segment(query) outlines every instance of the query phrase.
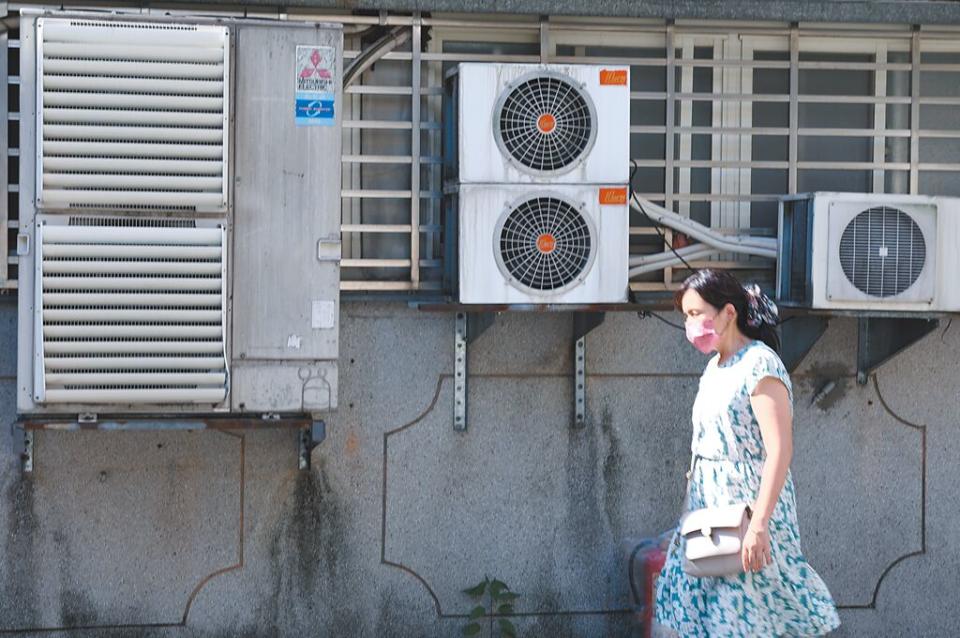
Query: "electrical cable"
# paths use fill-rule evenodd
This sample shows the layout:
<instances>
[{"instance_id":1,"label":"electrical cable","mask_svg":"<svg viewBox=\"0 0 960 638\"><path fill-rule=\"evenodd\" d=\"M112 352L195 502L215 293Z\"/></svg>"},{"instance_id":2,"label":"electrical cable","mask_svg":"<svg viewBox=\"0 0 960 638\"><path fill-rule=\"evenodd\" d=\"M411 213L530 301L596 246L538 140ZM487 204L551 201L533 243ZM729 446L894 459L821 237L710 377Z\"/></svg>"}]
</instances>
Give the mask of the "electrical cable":
<instances>
[{"instance_id":1,"label":"electrical cable","mask_svg":"<svg viewBox=\"0 0 960 638\"><path fill-rule=\"evenodd\" d=\"M652 223L655 230L660 237L664 244L666 244L674 254L691 272L697 271L676 251L671 242L667 241L665 235L661 229L661 224L650 217L645 210L642 204L636 194L633 184L633 179L639 167L635 159L631 159L632 168L630 173L628 189L629 188L631 200L635 203L643 215Z\"/></svg>"}]
</instances>

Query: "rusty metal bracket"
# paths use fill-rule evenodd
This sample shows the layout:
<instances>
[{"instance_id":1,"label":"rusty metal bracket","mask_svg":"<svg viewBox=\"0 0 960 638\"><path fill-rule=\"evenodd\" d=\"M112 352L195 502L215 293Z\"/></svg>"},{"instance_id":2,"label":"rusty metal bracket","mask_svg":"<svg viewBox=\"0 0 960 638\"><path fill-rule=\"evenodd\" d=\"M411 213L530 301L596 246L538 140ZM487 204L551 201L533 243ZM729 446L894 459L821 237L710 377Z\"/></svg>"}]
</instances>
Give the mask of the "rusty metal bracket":
<instances>
[{"instance_id":1,"label":"rusty metal bracket","mask_svg":"<svg viewBox=\"0 0 960 638\"><path fill-rule=\"evenodd\" d=\"M30 430L26 430L20 429L23 434L22 448L20 456L22 469L23 473L28 474L32 473L34 468L34 432Z\"/></svg>"},{"instance_id":2,"label":"rusty metal bracket","mask_svg":"<svg viewBox=\"0 0 960 638\"><path fill-rule=\"evenodd\" d=\"M939 323L937 319L916 318L860 317L858 321L857 381L861 385L866 384L870 373L897 354L918 341L938 327Z\"/></svg>"},{"instance_id":3,"label":"rusty metal bracket","mask_svg":"<svg viewBox=\"0 0 960 638\"><path fill-rule=\"evenodd\" d=\"M301 470L308 470L311 466L311 454L314 448L324 441L326 437L326 428L324 420L314 420L310 426L301 428L298 440L298 468Z\"/></svg>"}]
</instances>

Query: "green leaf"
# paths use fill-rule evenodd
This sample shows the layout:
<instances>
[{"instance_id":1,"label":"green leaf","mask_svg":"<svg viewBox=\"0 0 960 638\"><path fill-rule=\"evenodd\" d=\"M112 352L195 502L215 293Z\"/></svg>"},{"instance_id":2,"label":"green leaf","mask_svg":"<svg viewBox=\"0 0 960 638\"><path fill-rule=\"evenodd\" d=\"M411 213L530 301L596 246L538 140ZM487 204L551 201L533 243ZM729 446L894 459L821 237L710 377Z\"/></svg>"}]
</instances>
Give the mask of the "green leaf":
<instances>
[{"instance_id":1,"label":"green leaf","mask_svg":"<svg viewBox=\"0 0 960 638\"><path fill-rule=\"evenodd\" d=\"M512 592L503 592L496 599L501 602L508 603L516 600L520 595L516 593Z\"/></svg>"},{"instance_id":2,"label":"green leaf","mask_svg":"<svg viewBox=\"0 0 960 638\"><path fill-rule=\"evenodd\" d=\"M474 622L467 625L463 628L462 633L465 636L474 636L481 632L482 626L478 623Z\"/></svg>"},{"instance_id":3,"label":"green leaf","mask_svg":"<svg viewBox=\"0 0 960 638\"><path fill-rule=\"evenodd\" d=\"M514 606L510 604L500 604L497 610L497 613L503 615L512 615L514 612Z\"/></svg>"},{"instance_id":4,"label":"green leaf","mask_svg":"<svg viewBox=\"0 0 960 638\"><path fill-rule=\"evenodd\" d=\"M482 617L485 613L485 607L481 605L477 605L479 606L474 607L470 614L469 618L472 620Z\"/></svg>"},{"instance_id":5,"label":"green leaf","mask_svg":"<svg viewBox=\"0 0 960 638\"><path fill-rule=\"evenodd\" d=\"M516 630L513 624L509 620L500 618L498 622L501 634L510 638L516 638Z\"/></svg>"},{"instance_id":6,"label":"green leaf","mask_svg":"<svg viewBox=\"0 0 960 638\"><path fill-rule=\"evenodd\" d=\"M490 588L491 594L494 598L499 598L502 592L509 590L509 588L506 584L499 580L494 579L490 584Z\"/></svg>"},{"instance_id":7,"label":"green leaf","mask_svg":"<svg viewBox=\"0 0 960 638\"><path fill-rule=\"evenodd\" d=\"M484 580L475 586L467 589L461 590L473 598L478 598L483 595L486 590L489 581L486 577Z\"/></svg>"}]
</instances>

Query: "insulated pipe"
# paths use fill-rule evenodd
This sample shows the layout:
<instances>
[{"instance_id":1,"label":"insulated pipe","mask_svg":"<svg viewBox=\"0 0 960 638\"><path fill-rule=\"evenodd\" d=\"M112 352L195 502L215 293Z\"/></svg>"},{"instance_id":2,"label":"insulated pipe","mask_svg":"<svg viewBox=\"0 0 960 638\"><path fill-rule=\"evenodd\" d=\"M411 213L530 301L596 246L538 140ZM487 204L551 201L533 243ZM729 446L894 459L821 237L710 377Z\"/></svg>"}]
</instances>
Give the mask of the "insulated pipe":
<instances>
[{"instance_id":1,"label":"insulated pipe","mask_svg":"<svg viewBox=\"0 0 960 638\"><path fill-rule=\"evenodd\" d=\"M412 35L412 27L396 27L359 54L344 71L343 88L350 86L361 74L388 53L404 42Z\"/></svg>"},{"instance_id":2,"label":"insulated pipe","mask_svg":"<svg viewBox=\"0 0 960 638\"><path fill-rule=\"evenodd\" d=\"M671 254L671 258L661 259L653 262L637 265L630 268L628 272L629 277L631 277L649 272L653 272L681 264L681 260ZM718 249L708 247L704 247L699 251L690 255L684 259L698 259L722 252Z\"/></svg>"},{"instance_id":3,"label":"insulated pipe","mask_svg":"<svg viewBox=\"0 0 960 638\"><path fill-rule=\"evenodd\" d=\"M667 260L668 259L676 259L675 253L669 249L660 253L631 256L628 262L630 266L638 266ZM699 243L676 249L676 253L685 258L690 257L706 249L715 250L711 246Z\"/></svg>"},{"instance_id":4,"label":"insulated pipe","mask_svg":"<svg viewBox=\"0 0 960 638\"><path fill-rule=\"evenodd\" d=\"M777 239L742 236L725 236L699 223L647 201L643 201L642 207L635 202L631 202L631 206L637 211L650 217L655 223L664 225L681 232L699 241L727 252L746 254L776 259L777 253Z\"/></svg>"}]
</instances>

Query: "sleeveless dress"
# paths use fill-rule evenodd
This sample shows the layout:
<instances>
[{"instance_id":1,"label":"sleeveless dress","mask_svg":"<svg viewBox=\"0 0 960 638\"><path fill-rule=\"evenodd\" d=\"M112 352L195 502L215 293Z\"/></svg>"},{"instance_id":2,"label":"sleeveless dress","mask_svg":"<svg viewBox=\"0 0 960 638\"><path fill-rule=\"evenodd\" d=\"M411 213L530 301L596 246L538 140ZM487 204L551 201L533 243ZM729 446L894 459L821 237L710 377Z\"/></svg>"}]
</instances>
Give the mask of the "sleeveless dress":
<instances>
[{"instance_id":1,"label":"sleeveless dress","mask_svg":"<svg viewBox=\"0 0 960 638\"><path fill-rule=\"evenodd\" d=\"M678 531L674 533L656 586L655 635L678 635L683 637L804 636L822 635L838 627L840 622L833 599L822 579L807 562L801 550L793 478L789 471L768 526L772 561L758 572L741 573L735 576L698 578L687 575L682 568L682 548ZM719 354L712 357L702 375L692 413L693 429L691 452L699 456L690 483L689 509L754 501L759 491L764 452L760 429L749 399L761 378L770 376L781 380L788 390L792 410L793 396L790 378L778 355L762 341L753 340L719 366Z\"/></svg>"}]
</instances>

